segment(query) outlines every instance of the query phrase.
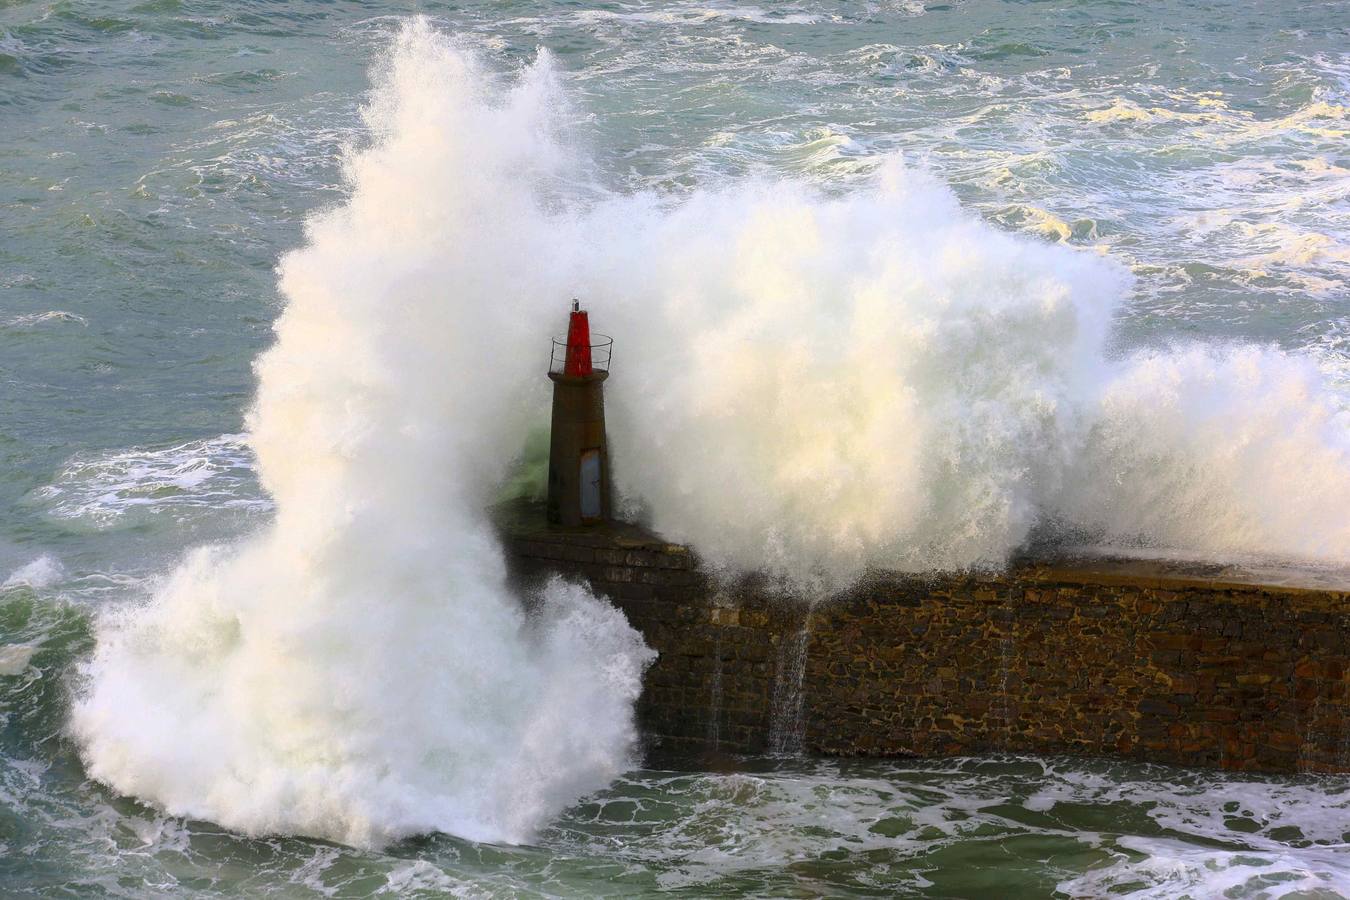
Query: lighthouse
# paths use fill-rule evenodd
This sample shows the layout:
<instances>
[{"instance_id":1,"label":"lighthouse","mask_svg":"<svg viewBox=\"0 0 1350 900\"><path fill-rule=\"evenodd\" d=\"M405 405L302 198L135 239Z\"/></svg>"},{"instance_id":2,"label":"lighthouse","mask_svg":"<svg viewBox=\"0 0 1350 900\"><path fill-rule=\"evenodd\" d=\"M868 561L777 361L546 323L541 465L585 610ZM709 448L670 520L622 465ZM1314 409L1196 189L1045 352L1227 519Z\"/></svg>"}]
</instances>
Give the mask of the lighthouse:
<instances>
[{"instance_id":1,"label":"lighthouse","mask_svg":"<svg viewBox=\"0 0 1350 900\"><path fill-rule=\"evenodd\" d=\"M549 375L554 384L548 480L547 517L551 523L567 526L597 524L609 518L611 510L610 476L604 414L603 383L608 376L613 340L603 335L591 335L587 313L573 300L565 343L554 338Z\"/></svg>"}]
</instances>

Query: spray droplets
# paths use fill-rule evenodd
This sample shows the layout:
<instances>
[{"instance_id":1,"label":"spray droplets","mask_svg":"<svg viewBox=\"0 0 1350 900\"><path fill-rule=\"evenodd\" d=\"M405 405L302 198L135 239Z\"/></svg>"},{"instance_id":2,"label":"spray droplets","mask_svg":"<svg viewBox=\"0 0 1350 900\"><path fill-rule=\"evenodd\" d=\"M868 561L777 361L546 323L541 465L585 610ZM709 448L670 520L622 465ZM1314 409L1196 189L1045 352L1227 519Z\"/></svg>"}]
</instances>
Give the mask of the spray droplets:
<instances>
[{"instance_id":1,"label":"spray droplets","mask_svg":"<svg viewBox=\"0 0 1350 900\"><path fill-rule=\"evenodd\" d=\"M176 814L206 818L245 833L298 833L367 846L434 830L487 841L522 841L574 800L629 768L635 740L632 707L651 653L619 612L577 587L553 583L529 618L506 587L502 554L482 509L519 441L521 376L540 365L528 302L548 303L550 234L534 207L533 179L551 165L536 139L549 72L542 63L499 99L473 61L419 21L406 28L379 79L367 116L375 142L349 159L351 200L309 222L307 246L287 256L280 269L286 305L276 324L277 343L258 361L259 391L249 422L262 482L277 504L275 523L240 547L196 550L145 604L104 621L72 724L92 776Z\"/></svg>"}]
</instances>

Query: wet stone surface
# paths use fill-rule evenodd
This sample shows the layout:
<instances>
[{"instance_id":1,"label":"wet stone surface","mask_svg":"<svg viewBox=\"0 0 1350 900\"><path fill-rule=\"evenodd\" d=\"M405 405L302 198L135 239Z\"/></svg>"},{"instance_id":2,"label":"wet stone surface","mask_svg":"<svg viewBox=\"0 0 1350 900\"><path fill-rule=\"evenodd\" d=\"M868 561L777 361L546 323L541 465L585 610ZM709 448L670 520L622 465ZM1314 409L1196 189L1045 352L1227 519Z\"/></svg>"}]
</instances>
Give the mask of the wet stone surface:
<instances>
[{"instance_id":1,"label":"wet stone surface","mask_svg":"<svg viewBox=\"0 0 1350 900\"><path fill-rule=\"evenodd\" d=\"M725 586L701 569L692 551L628 525L569 530L544 526L541 512L525 506L501 515L512 575L524 585L554 573L586 582L621 608L660 656L649 672L639 712L645 736L663 750L761 752L783 742L784 702L799 702L800 744L806 751L830 755L935 756L999 751L1124 757L1155 762L1266 772L1350 772L1350 591L1336 573L1244 575L1217 567L1106 560L1018 564L1002 575L922 577L879 574L815 608L766 590L752 578ZM793 656L806 628L804 660Z\"/></svg>"}]
</instances>

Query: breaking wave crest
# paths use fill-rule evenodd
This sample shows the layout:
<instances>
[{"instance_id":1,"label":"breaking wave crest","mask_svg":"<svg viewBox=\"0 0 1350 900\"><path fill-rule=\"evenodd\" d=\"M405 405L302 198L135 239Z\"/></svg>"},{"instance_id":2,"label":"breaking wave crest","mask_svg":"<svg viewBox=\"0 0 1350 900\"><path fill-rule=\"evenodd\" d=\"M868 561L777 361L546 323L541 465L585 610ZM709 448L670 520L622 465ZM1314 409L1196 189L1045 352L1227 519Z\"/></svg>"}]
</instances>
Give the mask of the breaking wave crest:
<instances>
[{"instance_id":1,"label":"breaking wave crest","mask_svg":"<svg viewBox=\"0 0 1350 900\"><path fill-rule=\"evenodd\" d=\"M513 300L543 293L523 266L513 279L482 246L537 247L545 226L529 227L534 181L549 174L533 134L550 95L548 65L537 66L507 97L489 104L473 63L420 23L405 31L384 68L365 116L375 143L347 160L351 199L308 223L308 245L282 261L280 283L287 303L275 326L277 341L257 364L260 389L248 423L263 485L276 503L275 523L239 547L198 549L159 586L149 603L106 617L71 725L93 777L180 815L205 818L248 833L296 833L373 846L412 833L443 831L478 840L521 842L570 802L628 768L635 739L632 708L650 652L617 611L575 586L551 584L529 617L507 588L502 555L481 508L511 446L513 382L494 373L525 368L537 350Z\"/></svg>"},{"instance_id":2,"label":"breaking wave crest","mask_svg":"<svg viewBox=\"0 0 1350 900\"><path fill-rule=\"evenodd\" d=\"M1115 359L1107 353L1111 324L1132 283L1126 271L1105 258L1006 234L963 212L947 187L892 160L866 190L832 198L793 183L749 184L696 194L672 210L650 197L616 201L587 220L595 257L580 283L624 340L621 371L612 379L617 467L627 495L667 535L695 543L706 558L734 570L769 569L791 580L838 588L870 566L911 570L998 568L1032 537L1233 558L1345 564L1350 554L1350 409L1323 360L1269 346L1198 344L1143 349Z\"/></svg>"}]
</instances>

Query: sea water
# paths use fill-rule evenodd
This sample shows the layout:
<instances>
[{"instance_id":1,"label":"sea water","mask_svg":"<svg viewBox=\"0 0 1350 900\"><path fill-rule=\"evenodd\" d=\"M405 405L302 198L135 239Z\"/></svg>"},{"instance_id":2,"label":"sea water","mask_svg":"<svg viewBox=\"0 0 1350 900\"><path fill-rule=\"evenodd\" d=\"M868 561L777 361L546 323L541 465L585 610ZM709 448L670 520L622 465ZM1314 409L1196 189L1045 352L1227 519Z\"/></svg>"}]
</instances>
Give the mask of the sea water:
<instances>
[{"instance_id":1,"label":"sea water","mask_svg":"<svg viewBox=\"0 0 1350 900\"><path fill-rule=\"evenodd\" d=\"M1214 558L1338 565L1350 558L1345 207L1349 15L1342 4L890 3L329 6L20 3L0 10L0 341L4 342L0 546L2 887L15 895L795 894L1333 896L1350 893L1348 782L1338 778L1253 778L1103 762L998 758L899 764L746 759L716 770L641 752L630 706L647 652L603 598L555 584L532 619L506 589L484 509L547 409L536 357L576 291L619 340L610 416L627 506L729 570L763 567L812 592L843 584L864 566L995 568L1027 542L1065 540Z\"/></svg>"}]
</instances>

